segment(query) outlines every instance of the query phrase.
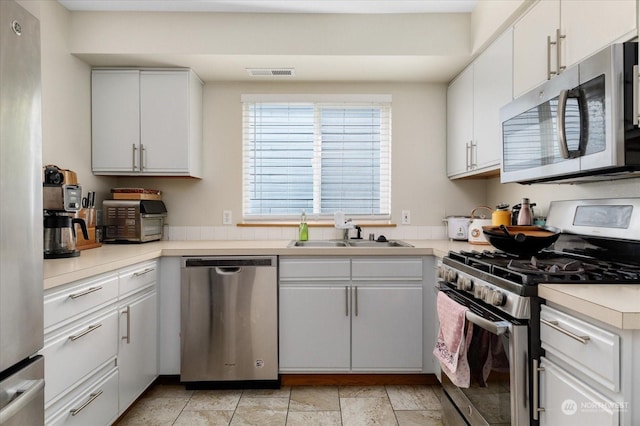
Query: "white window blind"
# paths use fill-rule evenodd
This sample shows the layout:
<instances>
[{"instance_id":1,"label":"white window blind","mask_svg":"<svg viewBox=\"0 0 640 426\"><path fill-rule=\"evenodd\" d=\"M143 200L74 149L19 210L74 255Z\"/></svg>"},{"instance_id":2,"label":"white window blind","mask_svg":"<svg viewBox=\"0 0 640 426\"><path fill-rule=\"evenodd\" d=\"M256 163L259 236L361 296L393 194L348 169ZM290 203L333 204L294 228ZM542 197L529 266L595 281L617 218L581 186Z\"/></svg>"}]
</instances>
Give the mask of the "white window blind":
<instances>
[{"instance_id":1,"label":"white window blind","mask_svg":"<svg viewBox=\"0 0 640 426\"><path fill-rule=\"evenodd\" d=\"M249 101L243 97L243 215L245 220L286 219L297 218L303 210L317 218L331 218L337 210L352 216L373 219L386 219L390 218L391 126L391 101L343 101L339 102L315 101L254 100L251 95Z\"/></svg>"}]
</instances>

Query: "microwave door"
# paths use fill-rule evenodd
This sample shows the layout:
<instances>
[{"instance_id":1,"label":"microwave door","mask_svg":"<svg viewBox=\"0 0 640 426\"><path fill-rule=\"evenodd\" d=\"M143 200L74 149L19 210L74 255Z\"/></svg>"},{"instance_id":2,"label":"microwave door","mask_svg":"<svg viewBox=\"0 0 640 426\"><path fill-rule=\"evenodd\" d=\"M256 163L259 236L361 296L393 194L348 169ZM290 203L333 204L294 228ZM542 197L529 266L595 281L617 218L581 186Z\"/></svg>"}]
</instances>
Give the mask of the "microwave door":
<instances>
[{"instance_id":1,"label":"microwave door","mask_svg":"<svg viewBox=\"0 0 640 426\"><path fill-rule=\"evenodd\" d=\"M557 176L580 171L580 158L572 158L572 152L580 149L581 123L579 100L571 91L578 86L578 75L577 68L569 68L559 76L526 94L504 107L501 111L503 126L503 151L501 177L501 183L534 181L542 177ZM567 90L566 104L562 109L563 123L559 123L560 94ZM563 155L563 150L566 146L567 155ZM559 140L562 129L563 141Z\"/></svg>"},{"instance_id":2,"label":"microwave door","mask_svg":"<svg viewBox=\"0 0 640 426\"><path fill-rule=\"evenodd\" d=\"M613 45L610 49L606 49L581 63L579 68L580 78L580 90L584 94L587 112L587 125L585 151L581 159L581 171L585 171L624 164L624 105L625 91L632 91L632 83L631 79L626 83L624 77L625 73L632 73L632 69L624 70L624 65L622 45Z\"/></svg>"}]
</instances>

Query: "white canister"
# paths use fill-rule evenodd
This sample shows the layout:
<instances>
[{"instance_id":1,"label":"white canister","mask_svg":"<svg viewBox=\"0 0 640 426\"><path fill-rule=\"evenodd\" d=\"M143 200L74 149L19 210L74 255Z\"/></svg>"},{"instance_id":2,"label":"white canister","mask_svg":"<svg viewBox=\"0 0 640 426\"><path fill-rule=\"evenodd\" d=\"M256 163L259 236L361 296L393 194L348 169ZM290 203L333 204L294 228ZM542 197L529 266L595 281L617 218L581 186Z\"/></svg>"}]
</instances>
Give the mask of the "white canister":
<instances>
[{"instance_id":1,"label":"white canister","mask_svg":"<svg viewBox=\"0 0 640 426\"><path fill-rule=\"evenodd\" d=\"M469 243L474 244L488 245L489 243L486 239L484 235L482 227L485 226L491 226L492 224L491 213L492 215L492 209L486 206L482 206L474 209L471 214L471 220L469 226L469 232L468 239ZM479 217L475 216L476 211L481 209L485 209L488 211L488 215L479 215Z\"/></svg>"},{"instance_id":2,"label":"white canister","mask_svg":"<svg viewBox=\"0 0 640 426\"><path fill-rule=\"evenodd\" d=\"M470 221L470 217L460 216L447 216L444 220L447 224L447 234L449 239L453 240L466 241L468 238L468 232Z\"/></svg>"}]
</instances>

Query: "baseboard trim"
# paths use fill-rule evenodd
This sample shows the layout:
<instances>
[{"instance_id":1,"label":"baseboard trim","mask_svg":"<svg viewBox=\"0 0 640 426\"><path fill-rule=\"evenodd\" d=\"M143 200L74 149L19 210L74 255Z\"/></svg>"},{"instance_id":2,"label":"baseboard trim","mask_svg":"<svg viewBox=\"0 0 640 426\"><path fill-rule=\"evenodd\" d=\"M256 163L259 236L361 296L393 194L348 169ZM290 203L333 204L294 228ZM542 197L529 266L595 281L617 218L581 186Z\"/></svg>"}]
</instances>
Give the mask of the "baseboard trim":
<instances>
[{"instance_id":1,"label":"baseboard trim","mask_svg":"<svg viewBox=\"0 0 640 426\"><path fill-rule=\"evenodd\" d=\"M438 385L439 381L434 374L329 374L320 373L316 374L280 374L280 380L281 386L302 386L349 385L370 386L393 385ZM153 384L173 385L177 385L181 384L179 375L160 375Z\"/></svg>"},{"instance_id":2,"label":"baseboard trim","mask_svg":"<svg viewBox=\"0 0 640 426\"><path fill-rule=\"evenodd\" d=\"M300 386L347 385L370 386L393 385L435 385L440 384L434 374L281 374L281 386Z\"/></svg>"}]
</instances>

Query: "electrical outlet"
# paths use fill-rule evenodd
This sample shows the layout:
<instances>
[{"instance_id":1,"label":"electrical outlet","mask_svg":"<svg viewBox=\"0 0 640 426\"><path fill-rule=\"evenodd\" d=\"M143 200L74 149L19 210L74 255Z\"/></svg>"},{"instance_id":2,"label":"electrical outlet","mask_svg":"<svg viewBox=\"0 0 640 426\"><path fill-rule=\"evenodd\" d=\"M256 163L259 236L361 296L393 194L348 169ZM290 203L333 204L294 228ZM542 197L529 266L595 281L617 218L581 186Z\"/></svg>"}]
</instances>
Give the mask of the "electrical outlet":
<instances>
[{"instance_id":1,"label":"electrical outlet","mask_svg":"<svg viewBox=\"0 0 640 426\"><path fill-rule=\"evenodd\" d=\"M224 210L223 213L222 222L223 220L223 225L232 225L232 211L228 210Z\"/></svg>"},{"instance_id":2,"label":"electrical outlet","mask_svg":"<svg viewBox=\"0 0 640 426\"><path fill-rule=\"evenodd\" d=\"M402 216L401 223L404 225L409 225L411 221L410 218L410 211L408 210L403 210L402 212Z\"/></svg>"}]
</instances>

